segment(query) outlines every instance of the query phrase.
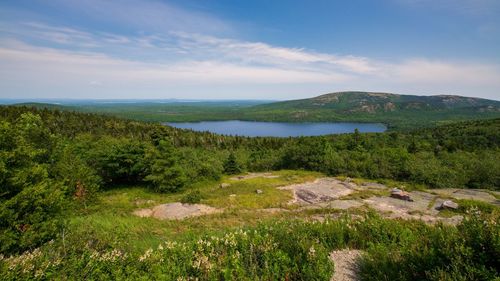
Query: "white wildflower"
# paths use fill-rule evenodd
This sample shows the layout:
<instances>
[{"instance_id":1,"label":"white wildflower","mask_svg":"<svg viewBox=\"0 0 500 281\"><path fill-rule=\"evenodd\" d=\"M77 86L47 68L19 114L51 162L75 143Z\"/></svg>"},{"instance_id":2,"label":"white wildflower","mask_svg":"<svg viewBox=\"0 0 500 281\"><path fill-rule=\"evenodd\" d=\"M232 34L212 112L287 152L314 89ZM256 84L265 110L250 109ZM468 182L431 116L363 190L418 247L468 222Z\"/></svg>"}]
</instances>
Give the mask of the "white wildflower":
<instances>
[{"instance_id":1,"label":"white wildflower","mask_svg":"<svg viewBox=\"0 0 500 281\"><path fill-rule=\"evenodd\" d=\"M311 257L315 257L316 250L315 249L313 245L312 245L309 250L309 256Z\"/></svg>"},{"instance_id":2,"label":"white wildflower","mask_svg":"<svg viewBox=\"0 0 500 281\"><path fill-rule=\"evenodd\" d=\"M153 252L153 249L149 248L151 249L149 249L144 253L145 254L139 257L139 261L143 262L145 260L149 258Z\"/></svg>"}]
</instances>

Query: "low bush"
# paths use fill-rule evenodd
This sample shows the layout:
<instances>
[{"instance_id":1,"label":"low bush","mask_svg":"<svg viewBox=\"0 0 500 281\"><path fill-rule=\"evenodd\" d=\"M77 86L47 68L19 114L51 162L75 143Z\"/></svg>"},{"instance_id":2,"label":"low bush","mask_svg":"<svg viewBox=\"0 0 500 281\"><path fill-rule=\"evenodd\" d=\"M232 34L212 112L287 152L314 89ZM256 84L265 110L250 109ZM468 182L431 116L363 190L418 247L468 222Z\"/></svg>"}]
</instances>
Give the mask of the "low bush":
<instances>
[{"instance_id":1,"label":"low bush","mask_svg":"<svg viewBox=\"0 0 500 281\"><path fill-rule=\"evenodd\" d=\"M184 195L181 199L181 203L185 203L194 204L200 203L202 196L199 190L194 190Z\"/></svg>"}]
</instances>

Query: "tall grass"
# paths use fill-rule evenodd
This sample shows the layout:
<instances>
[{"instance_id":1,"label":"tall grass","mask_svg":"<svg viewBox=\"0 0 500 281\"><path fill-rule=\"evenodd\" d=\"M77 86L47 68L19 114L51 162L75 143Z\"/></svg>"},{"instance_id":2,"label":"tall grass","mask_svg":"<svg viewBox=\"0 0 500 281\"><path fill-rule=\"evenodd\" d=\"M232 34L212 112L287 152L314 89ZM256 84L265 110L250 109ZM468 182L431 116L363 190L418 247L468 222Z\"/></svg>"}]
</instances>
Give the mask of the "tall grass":
<instances>
[{"instance_id":1,"label":"tall grass","mask_svg":"<svg viewBox=\"0 0 500 281\"><path fill-rule=\"evenodd\" d=\"M430 226L418 221L399 221L384 219L374 214L369 214L362 218L354 220L347 216L337 220L328 220L322 223L299 220L284 220L262 223L255 227L249 227L218 234L208 233L190 238L182 242L164 241L159 246L140 253L132 253L86 237L62 244L60 240L17 257L2 258L0 262L1 275L8 280L22 278L43 279L140 280L150 279L167 280L329 280L334 269L328 257L330 251L347 247L366 250L361 263L361 280L491 280L500 277L500 217L497 211L487 214L472 210L458 227L440 225Z\"/></svg>"}]
</instances>

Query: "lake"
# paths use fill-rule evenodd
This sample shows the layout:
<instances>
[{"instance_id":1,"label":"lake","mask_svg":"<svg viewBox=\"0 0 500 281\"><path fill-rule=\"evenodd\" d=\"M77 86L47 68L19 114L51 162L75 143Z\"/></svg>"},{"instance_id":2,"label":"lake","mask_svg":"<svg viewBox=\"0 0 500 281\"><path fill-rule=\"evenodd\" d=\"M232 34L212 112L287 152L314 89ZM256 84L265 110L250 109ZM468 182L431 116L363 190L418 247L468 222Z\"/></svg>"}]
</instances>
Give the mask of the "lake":
<instances>
[{"instance_id":1,"label":"lake","mask_svg":"<svg viewBox=\"0 0 500 281\"><path fill-rule=\"evenodd\" d=\"M164 124L179 128L190 129L197 131L207 131L224 135L234 135L254 137L259 136L287 137L306 136L315 136L333 134L352 133L356 128L361 132L383 132L387 129L386 126L380 123L357 123L345 122L297 123L275 122L264 122L244 121L233 120L229 121L213 121L191 122L169 122Z\"/></svg>"}]
</instances>

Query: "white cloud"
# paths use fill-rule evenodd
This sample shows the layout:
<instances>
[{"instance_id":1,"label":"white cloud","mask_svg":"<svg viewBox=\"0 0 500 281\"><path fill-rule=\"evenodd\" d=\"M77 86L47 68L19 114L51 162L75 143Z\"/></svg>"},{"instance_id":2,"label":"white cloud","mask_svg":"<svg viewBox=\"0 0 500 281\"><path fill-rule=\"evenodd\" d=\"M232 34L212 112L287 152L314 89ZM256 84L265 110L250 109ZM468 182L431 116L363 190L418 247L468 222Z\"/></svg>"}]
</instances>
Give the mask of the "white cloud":
<instances>
[{"instance_id":1,"label":"white cloud","mask_svg":"<svg viewBox=\"0 0 500 281\"><path fill-rule=\"evenodd\" d=\"M183 33L173 33L181 39L180 45L195 52L200 51L210 53L215 56L238 60L251 63L274 64L288 66L294 64L298 64L302 67L309 65L309 67L317 68L319 64L330 67L336 67L344 71L348 71L356 73L366 73L374 71L375 68L367 58L352 56L341 56L314 52L299 48L288 48L272 46L261 42L247 42L197 34Z\"/></svg>"},{"instance_id":2,"label":"white cloud","mask_svg":"<svg viewBox=\"0 0 500 281\"><path fill-rule=\"evenodd\" d=\"M280 98L268 95L269 91L286 99L292 95L313 96L327 91L344 90L366 90L426 94L446 93L497 98L500 87L500 67L496 64L456 61L442 61L418 58L395 61L387 61L365 57L322 53L302 48L290 48L275 46L261 42L251 42L182 31L130 36L107 33L82 31L77 29L30 22L23 25L0 29L4 35L0 42L0 84L2 88L0 95L12 96L12 92L28 95L37 89L63 96L69 91L87 92L100 97L107 95L114 98L123 93L133 95L140 91L140 97L183 97L184 92L206 98L215 97L196 94L211 89L216 97L228 98L228 94L240 93L246 96L229 96L233 98Z\"/></svg>"},{"instance_id":3,"label":"white cloud","mask_svg":"<svg viewBox=\"0 0 500 281\"><path fill-rule=\"evenodd\" d=\"M27 79L31 81L37 81L41 77L51 76L62 82L82 80L86 82L88 77L99 77L100 79L91 81L110 81L114 83L131 83L154 82L162 84L171 83L219 83L224 84L247 83L281 83L328 82L345 80L346 76L341 74L282 69L277 67L241 65L218 61L207 60L203 61L185 61L177 63L165 64L117 59L100 54L92 53L81 53L57 50L48 48L31 47L24 44L17 44L16 48L0 48L0 57L2 69L10 69L9 73L4 73L5 77Z\"/></svg>"},{"instance_id":4,"label":"white cloud","mask_svg":"<svg viewBox=\"0 0 500 281\"><path fill-rule=\"evenodd\" d=\"M500 68L494 65L471 63L453 63L441 61L418 59L412 59L398 65L394 65L390 71L396 78L402 82L415 82L445 84L458 84L495 85L500 86Z\"/></svg>"}]
</instances>

